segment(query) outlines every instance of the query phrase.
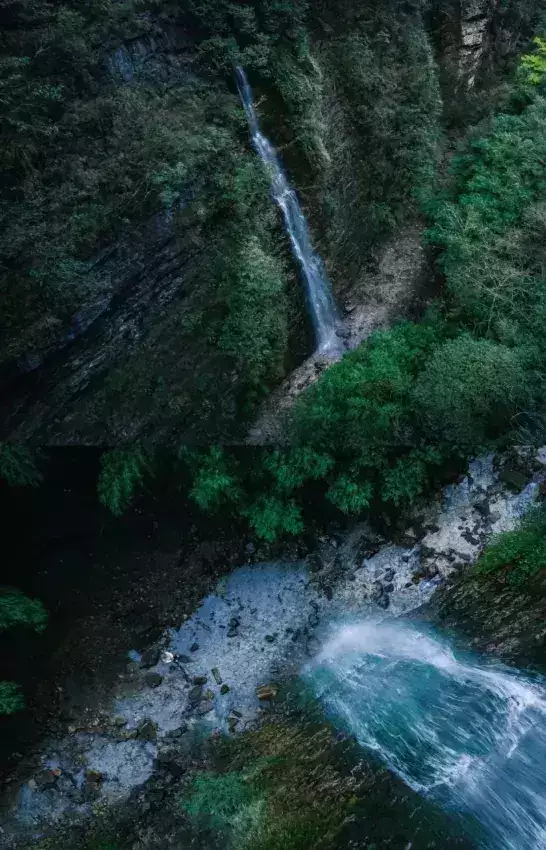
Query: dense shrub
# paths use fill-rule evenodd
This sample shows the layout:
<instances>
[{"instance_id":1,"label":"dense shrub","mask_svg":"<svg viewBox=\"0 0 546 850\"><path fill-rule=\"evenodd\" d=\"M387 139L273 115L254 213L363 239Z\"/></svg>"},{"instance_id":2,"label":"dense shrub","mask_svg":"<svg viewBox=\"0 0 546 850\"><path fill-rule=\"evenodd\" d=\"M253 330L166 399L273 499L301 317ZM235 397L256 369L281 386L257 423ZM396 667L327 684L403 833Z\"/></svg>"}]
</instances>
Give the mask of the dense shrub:
<instances>
[{"instance_id":1,"label":"dense shrub","mask_svg":"<svg viewBox=\"0 0 546 850\"><path fill-rule=\"evenodd\" d=\"M521 586L540 574L546 569L546 515L542 512L536 516L532 516L517 530L501 534L485 549L474 569L477 574L488 575L506 580L515 586Z\"/></svg>"},{"instance_id":2,"label":"dense shrub","mask_svg":"<svg viewBox=\"0 0 546 850\"><path fill-rule=\"evenodd\" d=\"M528 383L529 379L517 351L485 339L474 339L466 334L439 346L434 352L417 380L414 391L414 402L424 421L430 435L466 447L473 447L506 430L517 410L529 402L530 394Z\"/></svg>"},{"instance_id":3,"label":"dense shrub","mask_svg":"<svg viewBox=\"0 0 546 850\"><path fill-rule=\"evenodd\" d=\"M98 484L98 500L116 516L121 516L128 507L133 499L141 490L145 480L145 476L153 474L151 459L145 450L137 447L128 449L119 449L104 453L101 457L101 466Z\"/></svg>"},{"instance_id":4,"label":"dense shrub","mask_svg":"<svg viewBox=\"0 0 546 850\"><path fill-rule=\"evenodd\" d=\"M29 598L15 589L4 589L0 594L0 631L22 627L29 628L39 633L45 629L47 618L47 613L39 600ZM0 714L11 714L23 708L24 704L23 696L18 685L12 682L0 682Z\"/></svg>"}]
</instances>

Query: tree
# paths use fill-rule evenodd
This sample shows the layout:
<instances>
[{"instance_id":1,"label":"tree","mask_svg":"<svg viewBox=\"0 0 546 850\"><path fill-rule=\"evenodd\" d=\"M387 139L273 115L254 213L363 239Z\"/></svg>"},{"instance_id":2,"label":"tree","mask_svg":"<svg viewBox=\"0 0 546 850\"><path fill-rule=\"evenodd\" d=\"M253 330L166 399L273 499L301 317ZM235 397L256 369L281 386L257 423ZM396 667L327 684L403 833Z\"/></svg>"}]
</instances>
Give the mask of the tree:
<instances>
[{"instance_id":1,"label":"tree","mask_svg":"<svg viewBox=\"0 0 546 850\"><path fill-rule=\"evenodd\" d=\"M149 453L139 447L112 450L104 453L101 457L101 466L98 484L98 491L99 501L112 513L116 516L121 516L129 506L136 494L140 492L143 487L148 476L152 474L152 459Z\"/></svg>"},{"instance_id":2,"label":"tree","mask_svg":"<svg viewBox=\"0 0 546 850\"><path fill-rule=\"evenodd\" d=\"M0 631L21 627L30 628L40 634L45 628L47 620L47 613L39 600L29 598L17 590L8 588L0 596ZM11 714L24 708L24 700L18 685L12 682L0 682L0 714Z\"/></svg>"},{"instance_id":3,"label":"tree","mask_svg":"<svg viewBox=\"0 0 546 850\"><path fill-rule=\"evenodd\" d=\"M518 351L485 339L475 339L466 333L447 342L437 348L417 380L413 394L416 415L422 416L431 434L438 439L448 440L471 449L484 443L487 439L502 433L510 424L510 420L529 398L528 378L523 367Z\"/></svg>"}]
</instances>

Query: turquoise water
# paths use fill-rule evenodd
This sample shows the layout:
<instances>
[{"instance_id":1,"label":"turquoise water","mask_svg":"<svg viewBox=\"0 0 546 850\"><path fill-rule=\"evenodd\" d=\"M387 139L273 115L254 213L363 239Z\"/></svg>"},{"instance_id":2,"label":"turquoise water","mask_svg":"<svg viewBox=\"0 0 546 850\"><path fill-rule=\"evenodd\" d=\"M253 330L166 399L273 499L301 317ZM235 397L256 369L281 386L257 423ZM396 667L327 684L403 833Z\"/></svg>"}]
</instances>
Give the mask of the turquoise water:
<instances>
[{"instance_id":1,"label":"turquoise water","mask_svg":"<svg viewBox=\"0 0 546 850\"><path fill-rule=\"evenodd\" d=\"M354 736L362 747L369 749L416 791L448 810L459 815L478 847L496 850L541 850L546 847L546 686L543 680L470 654L456 652L445 638L424 626L395 622L367 620L335 627L321 654L304 669L304 676L333 722Z\"/></svg>"}]
</instances>

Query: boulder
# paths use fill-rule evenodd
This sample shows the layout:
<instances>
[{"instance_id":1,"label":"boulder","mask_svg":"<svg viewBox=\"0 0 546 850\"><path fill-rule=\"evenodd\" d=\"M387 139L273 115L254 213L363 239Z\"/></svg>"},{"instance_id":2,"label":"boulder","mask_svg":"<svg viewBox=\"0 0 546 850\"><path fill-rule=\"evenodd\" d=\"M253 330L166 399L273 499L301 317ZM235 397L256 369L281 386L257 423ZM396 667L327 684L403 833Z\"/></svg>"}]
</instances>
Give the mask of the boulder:
<instances>
[{"instance_id":1,"label":"boulder","mask_svg":"<svg viewBox=\"0 0 546 850\"><path fill-rule=\"evenodd\" d=\"M160 649L157 647L152 647L143 653L140 662L140 668L149 668L155 666L159 662L160 658Z\"/></svg>"},{"instance_id":2,"label":"boulder","mask_svg":"<svg viewBox=\"0 0 546 850\"><path fill-rule=\"evenodd\" d=\"M211 700L203 700L197 705L196 712L199 715L205 715L211 712L215 708Z\"/></svg>"},{"instance_id":3,"label":"boulder","mask_svg":"<svg viewBox=\"0 0 546 850\"><path fill-rule=\"evenodd\" d=\"M33 777L33 780L36 790L43 791L55 787L58 777L59 776L50 769L46 769L41 771Z\"/></svg>"},{"instance_id":4,"label":"boulder","mask_svg":"<svg viewBox=\"0 0 546 850\"><path fill-rule=\"evenodd\" d=\"M271 700L275 698L277 693L277 689L274 685L270 684L265 684L267 685L262 685L256 688L256 693L257 697L260 701Z\"/></svg>"},{"instance_id":5,"label":"boulder","mask_svg":"<svg viewBox=\"0 0 546 850\"><path fill-rule=\"evenodd\" d=\"M144 681L147 686L153 688L157 687L161 684L163 680L163 676L156 672L148 672L144 677Z\"/></svg>"},{"instance_id":6,"label":"boulder","mask_svg":"<svg viewBox=\"0 0 546 850\"><path fill-rule=\"evenodd\" d=\"M203 689L202 685L196 685L190 689L188 696L190 703L196 703L200 701L202 697L203 693Z\"/></svg>"},{"instance_id":7,"label":"boulder","mask_svg":"<svg viewBox=\"0 0 546 850\"><path fill-rule=\"evenodd\" d=\"M157 725L151 720L145 720L138 728L138 737L151 742L155 742L157 739Z\"/></svg>"},{"instance_id":8,"label":"boulder","mask_svg":"<svg viewBox=\"0 0 546 850\"><path fill-rule=\"evenodd\" d=\"M499 479L511 489L516 491L520 491L524 489L528 482L527 477L522 473L510 467L503 467L499 473Z\"/></svg>"}]
</instances>

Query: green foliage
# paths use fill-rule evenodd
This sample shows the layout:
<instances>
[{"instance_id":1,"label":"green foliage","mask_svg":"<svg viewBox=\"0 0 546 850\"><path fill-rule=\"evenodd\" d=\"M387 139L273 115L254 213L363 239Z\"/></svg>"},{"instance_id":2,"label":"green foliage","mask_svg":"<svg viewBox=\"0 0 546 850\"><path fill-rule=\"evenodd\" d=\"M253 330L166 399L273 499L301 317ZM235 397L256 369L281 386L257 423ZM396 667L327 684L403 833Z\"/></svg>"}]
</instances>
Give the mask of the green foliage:
<instances>
[{"instance_id":1,"label":"green foliage","mask_svg":"<svg viewBox=\"0 0 546 850\"><path fill-rule=\"evenodd\" d=\"M222 325L219 340L219 349L234 358L236 371L244 376L245 392L252 400L263 395L267 388L267 382L283 376L283 363L287 345L287 303L284 297L285 281L285 270L279 258L265 251L256 235L247 235L233 252L219 285L225 294L226 317Z\"/></svg>"},{"instance_id":2,"label":"green foliage","mask_svg":"<svg viewBox=\"0 0 546 850\"><path fill-rule=\"evenodd\" d=\"M262 820L264 801L259 799L257 793L243 773L231 771L225 774L203 773L197 775L192 784L190 793L187 799L183 801L183 808L194 823L208 825L218 832L230 835L230 846L241 846L236 842L240 839L248 846L248 830L253 828L258 820Z\"/></svg>"},{"instance_id":3,"label":"green foliage","mask_svg":"<svg viewBox=\"0 0 546 850\"><path fill-rule=\"evenodd\" d=\"M36 486L42 481L42 476L36 464L37 458L37 453L24 446L14 444L0 443L0 479L3 479L9 486Z\"/></svg>"},{"instance_id":4,"label":"green foliage","mask_svg":"<svg viewBox=\"0 0 546 850\"><path fill-rule=\"evenodd\" d=\"M18 591L10 588L3 588L0 593L0 632L11 628L26 627L40 633L45 629L47 621L47 613L39 600L30 598ZM11 714L22 709L24 705L24 700L18 685L12 682L0 682L0 714Z\"/></svg>"},{"instance_id":5,"label":"green foliage","mask_svg":"<svg viewBox=\"0 0 546 850\"><path fill-rule=\"evenodd\" d=\"M232 459L228 457L222 448L215 446L205 455L194 479L190 495L202 510L206 511L215 510L226 502L237 502L241 495L236 475L236 467Z\"/></svg>"},{"instance_id":6,"label":"green foliage","mask_svg":"<svg viewBox=\"0 0 546 850\"><path fill-rule=\"evenodd\" d=\"M334 274L334 283L342 287L346 278L356 279L370 259L371 249L414 209L414 197L424 201L432 190L440 138L441 97L433 54L420 14L395 2L373 3L357 9L353 4L341 9L339 4L327 1L313 4L308 28L313 37L302 37L294 44L284 44L278 49L275 69L275 84L281 93L290 144L287 154L321 229L322 245Z\"/></svg>"},{"instance_id":7,"label":"green foliage","mask_svg":"<svg viewBox=\"0 0 546 850\"><path fill-rule=\"evenodd\" d=\"M121 516L129 506L134 497L139 493L144 485L146 477L152 473L151 459L148 453L139 447L124 449L118 449L106 452L101 457L101 467L98 484L98 491L99 501L115 516Z\"/></svg>"},{"instance_id":8,"label":"green foliage","mask_svg":"<svg viewBox=\"0 0 546 850\"><path fill-rule=\"evenodd\" d=\"M537 37L532 40L536 50L532 53L524 54L521 59L519 70L519 75L524 85L535 86L540 86L546 81L546 39Z\"/></svg>"},{"instance_id":9,"label":"green foliage","mask_svg":"<svg viewBox=\"0 0 546 850\"><path fill-rule=\"evenodd\" d=\"M43 606L39 600L30 598L16 591L3 592L0 596L0 631L18 626L25 626L40 632L44 630L47 622L47 614Z\"/></svg>"},{"instance_id":10,"label":"green foliage","mask_svg":"<svg viewBox=\"0 0 546 850\"><path fill-rule=\"evenodd\" d=\"M502 578L516 586L522 586L543 572L546 567L546 517L543 512L536 516L531 515L520 528L500 535L486 548L476 564L474 569L477 574Z\"/></svg>"},{"instance_id":11,"label":"green foliage","mask_svg":"<svg viewBox=\"0 0 546 850\"><path fill-rule=\"evenodd\" d=\"M0 715L8 715L24 709L24 700L20 690L19 686L12 682L4 682L0 681Z\"/></svg>"},{"instance_id":12,"label":"green foliage","mask_svg":"<svg viewBox=\"0 0 546 850\"><path fill-rule=\"evenodd\" d=\"M324 753L332 754L335 742L326 728L309 731L281 724L264 727L256 733L244 736L229 754L232 768L226 773L202 772L195 777L182 803L194 827L211 830L222 839L222 846L244 850L334 850L343 824L347 816L355 783L350 776L341 775Z\"/></svg>"},{"instance_id":13,"label":"green foliage","mask_svg":"<svg viewBox=\"0 0 546 850\"><path fill-rule=\"evenodd\" d=\"M484 339L478 340L465 334L446 342L437 348L419 376L414 389L415 410L420 412L431 435L465 447L473 447L506 430L516 412L530 400L529 380L517 351Z\"/></svg>"},{"instance_id":14,"label":"green foliage","mask_svg":"<svg viewBox=\"0 0 546 850\"><path fill-rule=\"evenodd\" d=\"M542 206L546 197L546 100L538 98L519 115L499 115L494 119L489 134L472 135L466 147L452 163L453 183L453 198L439 205L434 214L434 221L428 235L430 242L443 248L440 264L446 276L447 290L463 321L483 334L508 342L527 337L530 330L538 336L536 309L544 300L546 288L542 262L543 248L534 235L543 228Z\"/></svg>"},{"instance_id":15,"label":"green foliage","mask_svg":"<svg viewBox=\"0 0 546 850\"><path fill-rule=\"evenodd\" d=\"M301 514L301 509L293 499L289 499L274 495L258 497L251 505L243 509L243 513L248 519L250 525L258 536L268 542L272 542L288 534L296 535L304 529Z\"/></svg>"}]
</instances>

